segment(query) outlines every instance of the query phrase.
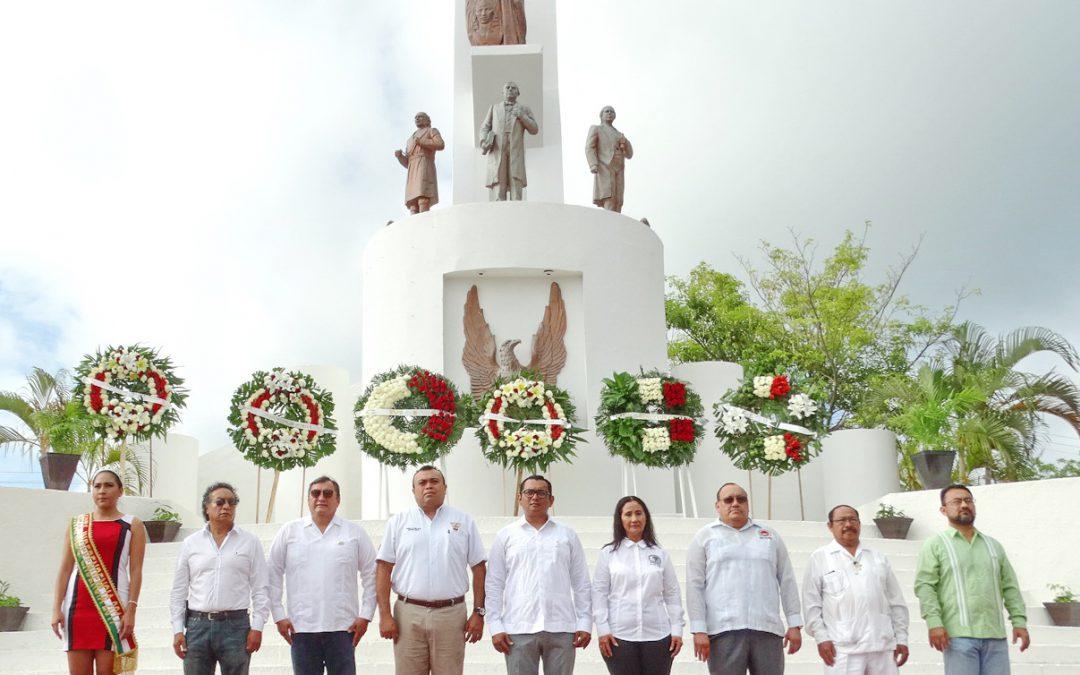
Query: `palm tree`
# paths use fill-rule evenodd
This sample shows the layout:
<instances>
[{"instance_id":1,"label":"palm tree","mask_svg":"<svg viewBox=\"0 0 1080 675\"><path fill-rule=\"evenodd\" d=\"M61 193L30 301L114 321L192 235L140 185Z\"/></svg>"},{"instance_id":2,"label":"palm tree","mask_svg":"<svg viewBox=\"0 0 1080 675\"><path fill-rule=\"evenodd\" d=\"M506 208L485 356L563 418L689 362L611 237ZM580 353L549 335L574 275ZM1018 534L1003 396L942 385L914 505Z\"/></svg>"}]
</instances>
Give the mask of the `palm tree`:
<instances>
[{"instance_id":1,"label":"palm tree","mask_svg":"<svg viewBox=\"0 0 1080 675\"><path fill-rule=\"evenodd\" d=\"M29 435L14 427L0 425L0 448L6 451L17 449L29 454L36 449L41 456L45 456L53 447L48 428L49 416L64 412L70 397L70 377L67 371L61 369L52 375L40 367L35 367L26 378L27 385L22 393L6 391L0 393L0 411L11 412L29 431Z\"/></svg>"}]
</instances>

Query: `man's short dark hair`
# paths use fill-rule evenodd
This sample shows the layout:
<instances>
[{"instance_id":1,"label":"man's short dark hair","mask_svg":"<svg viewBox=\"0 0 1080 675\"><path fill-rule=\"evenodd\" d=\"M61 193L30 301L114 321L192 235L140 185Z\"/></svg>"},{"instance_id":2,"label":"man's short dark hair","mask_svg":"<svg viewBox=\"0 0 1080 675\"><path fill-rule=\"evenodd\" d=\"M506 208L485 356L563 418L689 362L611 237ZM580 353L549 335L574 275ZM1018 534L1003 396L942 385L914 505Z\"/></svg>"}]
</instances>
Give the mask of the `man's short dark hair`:
<instances>
[{"instance_id":1,"label":"man's short dark hair","mask_svg":"<svg viewBox=\"0 0 1080 675\"><path fill-rule=\"evenodd\" d=\"M201 504L201 508L204 521L208 522L209 518L207 508L210 502L210 497L213 492L219 489L227 489L232 492L234 497L238 497L236 489L231 484L219 481L209 485L204 492Z\"/></svg>"},{"instance_id":2,"label":"man's short dark hair","mask_svg":"<svg viewBox=\"0 0 1080 675\"><path fill-rule=\"evenodd\" d=\"M432 465L425 465L418 468L414 473L410 484L415 484L415 480L418 474L424 471L436 471L440 475L445 485L446 481L445 476L440 469Z\"/></svg>"},{"instance_id":3,"label":"man's short dark hair","mask_svg":"<svg viewBox=\"0 0 1080 675\"><path fill-rule=\"evenodd\" d=\"M946 496L948 492L959 489L963 490L973 497L971 490L965 485L957 483L956 484L952 484L942 489L940 493L940 499L941 505L945 505L946 501Z\"/></svg>"},{"instance_id":4,"label":"man's short dark hair","mask_svg":"<svg viewBox=\"0 0 1080 675\"><path fill-rule=\"evenodd\" d=\"M524 478L519 487L518 493L521 494L524 489L525 483L530 480L538 480L546 483L549 493L553 495L553 487L551 482L545 477L539 474L535 474Z\"/></svg>"},{"instance_id":5,"label":"man's short dark hair","mask_svg":"<svg viewBox=\"0 0 1080 675\"><path fill-rule=\"evenodd\" d=\"M719 487L716 494L716 500L719 501L720 499L720 494L724 488L729 486L734 485L743 489L742 486L737 483L733 482L726 482ZM745 488L744 491L745 493Z\"/></svg>"},{"instance_id":6,"label":"man's short dark hair","mask_svg":"<svg viewBox=\"0 0 1080 675\"><path fill-rule=\"evenodd\" d=\"M308 488L308 492L310 493L312 487L317 484L329 482L333 484L335 489L336 495L340 501L341 495L341 490L338 482L332 478L324 475L317 478L310 482Z\"/></svg>"},{"instance_id":7,"label":"man's short dark hair","mask_svg":"<svg viewBox=\"0 0 1080 675\"><path fill-rule=\"evenodd\" d=\"M833 522L835 512L841 508L848 508L854 511L857 517L860 515L857 509L849 505L845 504L840 504L833 507L828 513L828 522L831 523Z\"/></svg>"}]
</instances>

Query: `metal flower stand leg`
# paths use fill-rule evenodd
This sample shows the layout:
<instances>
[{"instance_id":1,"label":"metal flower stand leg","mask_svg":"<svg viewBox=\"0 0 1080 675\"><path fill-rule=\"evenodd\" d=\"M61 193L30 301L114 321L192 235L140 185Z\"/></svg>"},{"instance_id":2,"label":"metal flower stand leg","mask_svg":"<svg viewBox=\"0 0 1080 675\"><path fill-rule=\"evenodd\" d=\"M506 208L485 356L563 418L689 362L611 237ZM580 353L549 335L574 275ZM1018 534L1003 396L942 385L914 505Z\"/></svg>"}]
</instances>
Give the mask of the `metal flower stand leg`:
<instances>
[{"instance_id":1,"label":"metal flower stand leg","mask_svg":"<svg viewBox=\"0 0 1080 675\"><path fill-rule=\"evenodd\" d=\"M267 509L264 521L268 523L271 522L276 497L276 493L280 476L280 471L276 470L274 472L274 477L268 501Z\"/></svg>"}]
</instances>

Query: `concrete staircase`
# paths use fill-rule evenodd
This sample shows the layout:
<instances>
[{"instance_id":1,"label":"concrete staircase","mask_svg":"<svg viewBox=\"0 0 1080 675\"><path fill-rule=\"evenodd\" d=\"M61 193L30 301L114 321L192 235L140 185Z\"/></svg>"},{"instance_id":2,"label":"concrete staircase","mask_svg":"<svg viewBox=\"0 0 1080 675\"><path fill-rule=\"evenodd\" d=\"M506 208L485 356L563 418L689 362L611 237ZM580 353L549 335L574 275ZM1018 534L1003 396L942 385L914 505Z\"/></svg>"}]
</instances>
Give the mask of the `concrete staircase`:
<instances>
[{"instance_id":1,"label":"concrete staircase","mask_svg":"<svg viewBox=\"0 0 1080 675\"><path fill-rule=\"evenodd\" d=\"M147 551L137 633L140 643L140 672L180 673L181 663L172 652L168 605L168 595L179 543L151 544ZM1033 646L1022 655L1014 646L1011 652L1014 675L1051 675L1080 674L1080 629L1053 626L1043 606L1026 593ZM34 605L21 632L0 634L0 673L67 673L66 660L60 643L48 628L51 599L42 598ZM911 613L911 658L901 672L907 675L942 672L941 656L927 645L925 624L921 621L912 588L918 550L921 542L879 539L875 526L864 524L863 543L887 554L906 593ZM769 522L786 541L800 585L808 555L831 538L822 522ZM659 516L654 523L662 544L670 552L682 582L685 578L686 547L695 532L710 520ZM382 675L393 674L392 644L378 636L376 619L357 649L358 672ZM252 658L252 672L263 675L291 673L288 648L271 623L267 626L261 650ZM568 517L559 519L578 531L592 565L601 546L611 538L611 520L599 517ZM506 673L502 656L494 651L487 636L482 642L467 647L466 674ZM798 675L822 672L814 642L807 638L800 652L787 658L786 673ZM575 672L585 674L606 673L594 638L588 649L578 653ZM674 673L705 673L705 666L694 661L688 632L687 645L676 660ZM492 517L477 519L486 545L510 518ZM244 526L262 539L266 550L278 528L278 524ZM362 525L378 546L385 526L385 521L362 521ZM1023 569L1017 571L1023 584Z\"/></svg>"}]
</instances>

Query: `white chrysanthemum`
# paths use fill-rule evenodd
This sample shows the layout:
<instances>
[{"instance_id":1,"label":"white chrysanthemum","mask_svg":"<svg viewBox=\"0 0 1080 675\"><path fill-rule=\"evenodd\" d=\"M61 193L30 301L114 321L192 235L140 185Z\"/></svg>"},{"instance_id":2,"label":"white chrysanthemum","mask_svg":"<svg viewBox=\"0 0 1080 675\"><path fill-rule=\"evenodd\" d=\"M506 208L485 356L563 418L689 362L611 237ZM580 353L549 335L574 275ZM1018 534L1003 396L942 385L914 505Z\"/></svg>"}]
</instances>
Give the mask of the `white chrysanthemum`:
<instances>
[{"instance_id":1,"label":"white chrysanthemum","mask_svg":"<svg viewBox=\"0 0 1080 675\"><path fill-rule=\"evenodd\" d=\"M642 439L643 450L649 453L653 453L666 450L670 448L670 436L666 426L661 427L645 428Z\"/></svg>"},{"instance_id":2,"label":"white chrysanthemum","mask_svg":"<svg viewBox=\"0 0 1080 675\"><path fill-rule=\"evenodd\" d=\"M643 403L658 402L663 401L663 394L661 380L660 378L641 378L636 380L639 391L639 395Z\"/></svg>"},{"instance_id":3,"label":"white chrysanthemum","mask_svg":"<svg viewBox=\"0 0 1080 675\"><path fill-rule=\"evenodd\" d=\"M817 412L817 405L812 398L805 394L801 393L793 395L789 400L788 410L795 418L802 419L808 417Z\"/></svg>"},{"instance_id":4,"label":"white chrysanthemum","mask_svg":"<svg viewBox=\"0 0 1080 675\"><path fill-rule=\"evenodd\" d=\"M770 398L772 383L774 378L771 376L756 376L753 381L753 391L755 396L762 398Z\"/></svg>"},{"instance_id":5,"label":"white chrysanthemum","mask_svg":"<svg viewBox=\"0 0 1080 675\"><path fill-rule=\"evenodd\" d=\"M764 451L765 459L770 460L782 460L785 456L785 441L783 435L775 435L764 438Z\"/></svg>"},{"instance_id":6,"label":"white chrysanthemum","mask_svg":"<svg viewBox=\"0 0 1080 675\"><path fill-rule=\"evenodd\" d=\"M732 407L726 407L721 417L721 424L724 431L729 434L745 434L749 427L749 421L743 410Z\"/></svg>"}]
</instances>

